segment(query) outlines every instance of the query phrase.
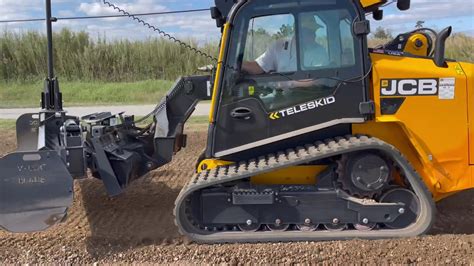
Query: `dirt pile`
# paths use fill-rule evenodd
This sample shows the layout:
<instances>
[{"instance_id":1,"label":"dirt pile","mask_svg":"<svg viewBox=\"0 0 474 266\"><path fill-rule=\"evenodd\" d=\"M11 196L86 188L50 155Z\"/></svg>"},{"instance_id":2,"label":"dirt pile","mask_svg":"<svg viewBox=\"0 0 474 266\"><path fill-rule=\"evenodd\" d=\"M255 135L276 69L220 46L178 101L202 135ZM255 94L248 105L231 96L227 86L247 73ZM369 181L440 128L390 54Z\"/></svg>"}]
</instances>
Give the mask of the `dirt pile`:
<instances>
[{"instance_id":1,"label":"dirt pile","mask_svg":"<svg viewBox=\"0 0 474 266\"><path fill-rule=\"evenodd\" d=\"M75 188L75 200L66 222L45 232L26 234L15 234L0 232L0 261L4 263L91 263L118 262L127 263L136 262L175 263L300 263L328 262L344 264L349 263L375 263L474 264L474 190L464 192L449 198L439 203L437 221L430 235L416 238L370 241L362 240L319 242L206 245L199 245L191 243L179 235L173 221L172 210L175 200L181 188L190 177L194 169L195 159L201 151L206 139L206 132L190 132L188 148L179 154L172 163L133 183L124 194L116 198L108 198L101 182L93 179L77 180ZM0 132L0 155L14 149L14 132Z\"/></svg>"}]
</instances>

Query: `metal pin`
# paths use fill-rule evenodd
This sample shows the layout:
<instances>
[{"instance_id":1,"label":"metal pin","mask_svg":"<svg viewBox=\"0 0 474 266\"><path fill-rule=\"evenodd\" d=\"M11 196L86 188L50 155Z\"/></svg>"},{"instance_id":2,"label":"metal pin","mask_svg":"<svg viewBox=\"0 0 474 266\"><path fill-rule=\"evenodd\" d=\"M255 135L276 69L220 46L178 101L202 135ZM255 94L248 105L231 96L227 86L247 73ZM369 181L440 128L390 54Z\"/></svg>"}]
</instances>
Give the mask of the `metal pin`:
<instances>
[{"instance_id":1,"label":"metal pin","mask_svg":"<svg viewBox=\"0 0 474 266\"><path fill-rule=\"evenodd\" d=\"M403 214L405 211L405 209L403 208L399 208L398 212L401 214Z\"/></svg>"},{"instance_id":2,"label":"metal pin","mask_svg":"<svg viewBox=\"0 0 474 266\"><path fill-rule=\"evenodd\" d=\"M365 224L368 224L369 221L368 218L363 218L362 222Z\"/></svg>"},{"instance_id":3,"label":"metal pin","mask_svg":"<svg viewBox=\"0 0 474 266\"><path fill-rule=\"evenodd\" d=\"M153 165L151 162L147 162L146 165L147 168L150 169L154 166Z\"/></svg>"}]
</instances>

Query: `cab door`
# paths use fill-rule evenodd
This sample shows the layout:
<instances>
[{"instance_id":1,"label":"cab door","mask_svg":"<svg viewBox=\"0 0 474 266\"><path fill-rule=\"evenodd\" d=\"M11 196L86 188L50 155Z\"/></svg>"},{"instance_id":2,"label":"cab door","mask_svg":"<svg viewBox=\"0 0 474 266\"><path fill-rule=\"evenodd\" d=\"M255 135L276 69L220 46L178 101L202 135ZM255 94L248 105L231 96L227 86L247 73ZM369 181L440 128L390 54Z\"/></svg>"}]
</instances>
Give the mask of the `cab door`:
<instances>
[{"instance_id":1,"label":"cab door","mask_svg":"<svg viewBox=\"0 0 474 266\"><path fill-rule=\"evenodd\" d=\"M352 23L358 15L358 7L348 0L322 3L286 1L253 1L245 5L235 12L233 25L220 92L220 98L214 131L213 156L222 158L237 153L252 151L271 144L276 144L320 131L346 124L365 122L365 114L359 109L367 100L367 85L365 79L366 54L365 50L365 37L356 36L352 30ZM254 73L248 66L255 67L256 63L263 73Z\"/></svg>"}]
</instances>

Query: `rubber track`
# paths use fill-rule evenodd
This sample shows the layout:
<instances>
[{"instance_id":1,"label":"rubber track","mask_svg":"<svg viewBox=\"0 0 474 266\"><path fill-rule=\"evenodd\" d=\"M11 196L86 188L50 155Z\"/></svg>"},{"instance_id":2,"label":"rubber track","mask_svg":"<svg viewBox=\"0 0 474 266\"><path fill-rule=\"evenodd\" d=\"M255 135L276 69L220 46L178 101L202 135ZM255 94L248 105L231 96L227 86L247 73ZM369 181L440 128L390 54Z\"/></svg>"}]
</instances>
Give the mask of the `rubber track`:
<instances>
[{"instance_id":1,"label":"rubber track","mask_svg":"<svg viewBox=\"0 0 474 266\"><path fill-rule=\"evenodd\" d=\"M429 230L434 220L435 211L434 202L430 193L420 177L405 157L393 146L374 137L349 135L345 137L339 137L299 147L274 154L270 154L234 164L222 166L195 174L188 184L184 186L176 200L174 209L175 223L179 229L180 233L197 242L206 243L247 242L305 241L334 240L357 238L375 239L384 238L410 237L422 234ZM381 151L391 158L398 165L420 201L420 214L416 222L404 229L383 229L368 231L347 230L339 232L319 231L310 232L294 231L286 231L282 232L270 231L244 232L226 231L208 232L195 227L187 218L185 212L186 198L198 190L264 173L321 159L362 150L377 150Z\"/></svg>"}]
</instances>

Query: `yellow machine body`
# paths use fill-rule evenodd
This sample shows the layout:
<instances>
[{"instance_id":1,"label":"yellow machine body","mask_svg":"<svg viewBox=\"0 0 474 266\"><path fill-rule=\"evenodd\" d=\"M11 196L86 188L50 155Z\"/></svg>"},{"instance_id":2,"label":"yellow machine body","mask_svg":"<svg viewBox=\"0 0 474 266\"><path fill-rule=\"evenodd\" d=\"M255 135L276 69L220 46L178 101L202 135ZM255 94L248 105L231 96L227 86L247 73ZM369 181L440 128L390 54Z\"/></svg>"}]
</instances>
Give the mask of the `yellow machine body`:
<instances>
[{"instance_id":1,"label":"yellow machine body","mask_svg":"<svg viewBox=\"0 0 474 266\"><path fill-rule=\"evenodd\" d=\"M363 8L368 8L381 5L387 2L387 0L360 0L360 2Z\"/></svg>"},{"instance_id":2,"label":"yellow machine body","mask_svg":"<svg viewBox=\"0 0 474 266\"><path fill-rule=\"evenodd\" d=\"M473 64L460 62L448 62L446 68L437 67L431 58L425 58L406 56L397 56L372 53L371 58L373 64L371 90L371 96L375 104L375 116L373 120L360 124L353 124L352 129L354 134L365 134L377 137L395 146L407 157L417 170L432 193L435 200L439 200L456 192L474 187L474 128L469 128L470 120L474 120L474 75ZM443 79L454 80L454 97L450 99L442 99L443 95L423 96L406 96L403 103L397 112L389 115L381 113L381 99L390 97L380 95L382 82L403 79ZM312 183L317 179L308 178L308 173L319 174L325 167L295 167L253 177L252 182L258 184L305 184ZM404 51L416 56L426 55L428 47L428 41L425 35L416 32L408 40ZM223 30L219 62L222 62L230 26L226 24ZM211 169L231 162L223 162L216 159L207 159L207 169ZM362 1L363 7L368 7L381 4L385 1L372 0ZM211 106L210 121L214 120L213 114L217 103L217 95L213 95ZM221 73L221 63L218 63L214 86L215 93ZM421 40L423 45L417 48L415 44L416 40ZM202 162L197 171L202 171Z\"/></svg>"},{"instance_id":3,"label":"yellow machine body","mask_svg":"<svg viewBox=\"0 0 474 266\"><path fill-rule=\"evenodd\" d=\"M426 59L375 54L371 54L373 64L372 87L373 98L376 112L374 121L362 124L353 124L353 133L366 134L377 137L393 145L408 157L410 161L423 178L434 197L438 200L458 191L474 187L474 144L474 129L469 128L470 120L474 119L473 96L473 81L472 64L452 62L448 62L448 67L444 68L437 67L431 59ZM420 79L448 79L450 86L449 90L453 90L454 95L443 95L440 90L439 95L427 96L406 96L403 103L395 114L381 114L381 100L387 96L381 96L381 86L390 81L404 79L420 80Z\"/></svg>"},{"instance_id":4,"label":"yellow machine body","mask_svg":"<svg viewBox=\"0 0 474 266\"><path fill-rule=\"evenodd\" d=\"M217 168L218 167L220 166L232 164L233 162L226 161L222 160L214 159L205 159L201 161L200 161L198 165L197 172L200 172L204 170Z\"/></svg>"},{"instance_id":5,"label":"yellow machine body","mask_svg":"<svg viewBox=\"0 0 474 266\"><path fill-rule=\"evenodd\" d=\"M414 33L409 37L405 46L404 51L413 55L423 56L427 56L429 52L429 48L428 39L424 34L420 33Z\"/></svg>"},{"instance_id":6,"label":"yellow machine body","mask_svg":"<svg viewBox=\"0 0 474 266\"><path fill-rule=\"evenodd\" d=\"M474 78L473 65L468 63L449 62L447 68L436 67L431 59L426 59L375 54L371 54L373 64L372 95L376 108L375 120L360 124L353 124L353 134L367 134L381 139L393 145L407 157L420 174L437 201L456 192L474 187L474 128L468 127L474 117L474 111L473 82ZM401 79L422 79L425 78L454 78L454 99L440 99L440 95L428 96L406 96L404 102L395 114L385 115L381 113L381 99L385 97L380 94L381 85L384 80ZM254 177L252 181L258 184L264 183L269 184L306 183L308 171L312 171L315 176L322 171L321 168L300 168L294 167ZM414 66L416 71L411 68L405 66Z\"/></svg>"},{"instance_id":7,"label":"yellow machine body","mask_svg":"<svg viewBox=\"0 0 474 266\"><path fill-rule=\"evenodd\" d=\"M305 165L301 166L298 166L286 168L272 172L251 177L251 182L254 184L315 184L317 181L316 177L328 167L324 165Z\"/></svg>"},{"instance_id":8,"label":"yellow machine body","mask_svg":"<svg viewBox=\"0 0 474 266\"><path fill-rule=\"evenodd\" d=\"M343 20L330 23L332 14L311 15L316 20L327 21L327 25L349 25L347 38L353 37L364 50L357 48L360 75L342 80L338 69L332 74L323 65L315 64L314 69L305 66L306 57L314 61L316 56L300 50L295 56L303 55L302 65L294 70L263 69L257 59L245 59L247 33L251 33L253 46L253 19L266 16L259 13L254 17L242 11L233 16L234 20L223 24L221 44L214 80L208 140L212 140L201 157L196 174L176 200L175 214L178 227L194 240L207 242L282 241L416 236L428 232L435 217L435 202L458 191L474 188L474 129L468 126L474 118L473 65L446 60L444 56L444 43L451 31L449 27L437 34L435 50L430 35L423 29L411 31L378 48L367 49L367 43L368 23L346 15ZM359 12L373 13L374 18L382 18L381 8L388 0L360 0ZM342 47L340 40L332 46L328 43L328 57L335 66L341 61L340 68L346 70L351 67L342 63L351 53L331 53L331 47ZM316 35L314 28L305 28L300 24L302 30L294 30L294 40L305 42L297 35L306 32L313 40ZM274 14L291 13L291 2L286 7L276 5ZM270 8L264 4L241 6L253 11ZM399 0L397 6L401 11L409 8L409 0ZM329 40L344 39L340 33L335 27ZM286 83L294 84L288 90L301 90L284 94L281 87ZM320 81L332 78L335 74L336 86ZM314 98L318 101L320 109L308 107ZM296 96L315 91L321 93L305 98ZM274 99L291 99L295 97L296 106L290 101L281 103ZM299 6L295 11L303 18L306 10ZM335 89L330 93L326 87Z\"/></svg>"}]
</instances>

